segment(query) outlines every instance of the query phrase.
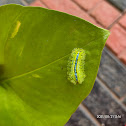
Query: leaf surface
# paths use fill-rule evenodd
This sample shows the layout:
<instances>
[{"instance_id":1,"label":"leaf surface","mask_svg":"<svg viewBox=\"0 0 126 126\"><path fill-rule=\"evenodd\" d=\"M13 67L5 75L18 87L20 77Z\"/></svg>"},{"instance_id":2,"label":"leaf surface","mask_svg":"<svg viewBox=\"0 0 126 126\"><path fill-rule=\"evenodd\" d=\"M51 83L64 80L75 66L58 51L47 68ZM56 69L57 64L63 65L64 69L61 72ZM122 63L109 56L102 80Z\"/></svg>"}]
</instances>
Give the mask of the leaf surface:
<instances>
[{"instance_id":1,"label":"leaf surface","mask_svg":"<svg viewBox=\"0 0 126 126\"><path fill-rule=\"evenodd\" d=\"M97 27L86 21L77 17L64 13L52 10L50 10L38 7L25 7L18 5L6 5L0 7L0 75L0 126L62 126L66 123L77 108L80 103L90 92L93 86L97 73L100 61L102 50L104 46L106 40L109 35L108 31ZM82 85L73 85L67 78L67 66L69 57L71 53L74 48L83 48L86 52L85 66L85 71L86 77Z\"/></svg>"}]
</instances>

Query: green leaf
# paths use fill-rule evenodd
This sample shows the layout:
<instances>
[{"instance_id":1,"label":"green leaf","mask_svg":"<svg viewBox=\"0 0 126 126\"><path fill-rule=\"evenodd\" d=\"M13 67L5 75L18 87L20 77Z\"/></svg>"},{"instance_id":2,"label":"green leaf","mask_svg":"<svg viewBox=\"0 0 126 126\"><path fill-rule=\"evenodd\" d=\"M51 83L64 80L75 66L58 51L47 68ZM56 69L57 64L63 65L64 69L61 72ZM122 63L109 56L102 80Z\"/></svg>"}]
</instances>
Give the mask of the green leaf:
<instances>
[{"instance_id":1,"label":"green leaf","mask_svg":"<svg viewBox=\"0 0 126 126\"><path fill-rule=\"evenodd\" d=\"M90 92L93 86L100 62L101 54L103 48L106 40L110 33L107 30L99 28L84 20L74 16L60 12L46 9L38 7L25 7L18 5L6 5L0 7L0 126L63 126L69 119L72 114L77 108L80 103ZM67 66L69 57L71 53L74 48L82 48L86 51L85 66L84 65L86 77L82 84L73 85L67 78Z\"/></svg>"}]
</instances>

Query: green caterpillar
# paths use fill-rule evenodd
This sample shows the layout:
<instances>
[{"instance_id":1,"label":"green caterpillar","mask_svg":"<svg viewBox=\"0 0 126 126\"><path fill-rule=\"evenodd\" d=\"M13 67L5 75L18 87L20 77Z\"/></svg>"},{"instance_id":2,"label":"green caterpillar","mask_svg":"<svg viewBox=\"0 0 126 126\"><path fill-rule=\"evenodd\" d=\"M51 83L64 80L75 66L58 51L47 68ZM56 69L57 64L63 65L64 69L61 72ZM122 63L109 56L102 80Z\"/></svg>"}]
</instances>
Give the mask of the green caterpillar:
<instances>
[{"instance_id":1,"label":"green caterpillar","mask_svg":"<svg viewBox=\"0 0 126 126\"><path fill-rule=\"evenodd\" d=\"M86 74L85 76L84 67L84 62L86 54L85 55L85 50L84 50L81 48L74 48L72 51L71 55L68 62L67 72L68 76L68 80L70 80L74 85L78 84L82 84L83 80L84 81Z\"/></svg>"}]
</instances>

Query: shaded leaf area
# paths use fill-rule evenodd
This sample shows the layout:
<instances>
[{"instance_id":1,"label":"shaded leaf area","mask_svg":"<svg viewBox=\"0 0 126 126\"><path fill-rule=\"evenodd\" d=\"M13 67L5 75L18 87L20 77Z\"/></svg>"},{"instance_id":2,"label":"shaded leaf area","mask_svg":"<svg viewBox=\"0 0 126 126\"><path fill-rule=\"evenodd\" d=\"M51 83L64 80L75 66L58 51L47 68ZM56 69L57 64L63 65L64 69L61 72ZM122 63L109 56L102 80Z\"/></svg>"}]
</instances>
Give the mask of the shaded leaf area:
<instances>
[{"instance_id":1,"label":"shaded leaf area","mask_svg":"<svg viewBox=\"0 0 126 126\"><path fill-rule=\"evenodd\" d=\"M72 114L77 108L80 103L90 92L93 86L100 62L101 54L103 48L106 40L109 34L107 30L102 29L95 26L86 21L74 16L60 12L46 9L38 7L24 7L17 5L8 5L0 7L0 50L0 62L1 66L0 83L0 125L5 126L11 125L12 126L63 126L69 119ZM86 77L82 85L74 85L68 81L67 76L67 66L69 57L71 52L75 48L83 48L86 52L85 67L85 71Z\"/></svg>"}]
</instances>

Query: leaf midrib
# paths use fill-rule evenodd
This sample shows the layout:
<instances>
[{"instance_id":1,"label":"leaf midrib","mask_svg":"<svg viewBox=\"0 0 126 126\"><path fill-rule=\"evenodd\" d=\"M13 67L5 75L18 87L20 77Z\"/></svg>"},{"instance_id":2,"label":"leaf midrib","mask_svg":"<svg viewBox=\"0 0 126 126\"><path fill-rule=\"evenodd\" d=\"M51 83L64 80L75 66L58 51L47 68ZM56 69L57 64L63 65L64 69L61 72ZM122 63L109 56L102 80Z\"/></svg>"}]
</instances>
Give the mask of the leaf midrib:
<instances>
[{"instance_id":1,"label":"leaf midrib","mask_svg":"<svg viewBox=\"0 0 126 126\"><path fill-rule=\"evenodd\" d=\"M23 76L27 75L34 72L44 68L50 65L51 64L52 64L66 57L72 53L70 53L66 55L56 60L55 60L52 62L48 64L41 67L37 68L33 70L19 75L5 79L1 80L0 82L2 82L2 83L7 81L10 80L11 80L22 77ZM100 40L102 38L99 38L95 39L97 38L94 39L88 43L83 47L85 47L94 41Z\"/></svg>"}]
</instances>

